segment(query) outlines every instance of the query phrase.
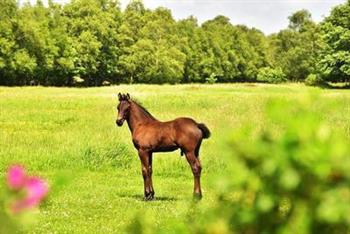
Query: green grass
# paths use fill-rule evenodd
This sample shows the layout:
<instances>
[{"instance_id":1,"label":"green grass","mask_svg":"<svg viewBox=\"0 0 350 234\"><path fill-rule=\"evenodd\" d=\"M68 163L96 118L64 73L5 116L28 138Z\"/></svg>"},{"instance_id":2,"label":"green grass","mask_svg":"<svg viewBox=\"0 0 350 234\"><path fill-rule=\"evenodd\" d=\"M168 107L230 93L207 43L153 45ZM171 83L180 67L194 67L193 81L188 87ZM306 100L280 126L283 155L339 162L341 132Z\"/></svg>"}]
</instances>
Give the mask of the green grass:
<instances>
[{"instance_id":1,"label":"green grass","mask_svg":"<svg viewBox=\"0 0 350 234\"><path fill-rule=\"evenodd\" d=\"M200 211L215 204L215 180L211 179L225 168L224 155L228 153L225 144L228 133L243 126L249 125L257 129L264 128L273 128L277 135L279 127L264 117L265 108L271 100L281 99L296 103L301 100L312 103L310 110L335 128L343 130L350 136L350 92L346 90L325 90L307 87L300 84L274 85L236 84L232 85L181 85L177 86L163 85L127 85L98 88L46 88L42 87L10 88L0 87L0 168L3 176L8 165L12 163L20 163L26 166L29 171L47 178L52 186L52 191L47 202L41 207L41 211L38 215L38 223L30 228L30 233L117 233L122 231L131 223L138 212L146 212L149 219L160 229L165 228L167 223L186 218L192 206L192 174L186 160L178 152L155 155L153 179L157 200L152 202L142 202L143 186L139 159L132 145L129 131L126 125L118 129L115 124L117 97L117 92L129 92L131 96L142 102L154 116L161 120L168 120L181 116L189 116L200 122L204 122L212 132L212 137L202 144L201 157L203 168L202 185L205 198L197 205ZM164 229L165 234L173 231Z\"/></svg>"}]
</instances>

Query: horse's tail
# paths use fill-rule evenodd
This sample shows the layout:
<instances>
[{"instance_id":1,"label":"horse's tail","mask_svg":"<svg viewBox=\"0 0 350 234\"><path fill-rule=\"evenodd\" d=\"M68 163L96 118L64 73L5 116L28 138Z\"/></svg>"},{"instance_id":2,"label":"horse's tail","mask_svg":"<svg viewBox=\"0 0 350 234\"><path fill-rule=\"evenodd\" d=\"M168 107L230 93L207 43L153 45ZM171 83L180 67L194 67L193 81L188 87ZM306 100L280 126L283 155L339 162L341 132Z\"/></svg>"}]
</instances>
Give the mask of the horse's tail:
<instances>
[{"instance_id":1,"label":"horse's tail","mask_svg":"<svg viewBox=\"0 0 350 234\"><path fill-rule=\"evenodd\" d=\"M210 130L208 128L205 124L201 123L197 124L198 128L202 131L203 137L205 139L209 138L211 134Z\"/></svg>"}]
</instances>

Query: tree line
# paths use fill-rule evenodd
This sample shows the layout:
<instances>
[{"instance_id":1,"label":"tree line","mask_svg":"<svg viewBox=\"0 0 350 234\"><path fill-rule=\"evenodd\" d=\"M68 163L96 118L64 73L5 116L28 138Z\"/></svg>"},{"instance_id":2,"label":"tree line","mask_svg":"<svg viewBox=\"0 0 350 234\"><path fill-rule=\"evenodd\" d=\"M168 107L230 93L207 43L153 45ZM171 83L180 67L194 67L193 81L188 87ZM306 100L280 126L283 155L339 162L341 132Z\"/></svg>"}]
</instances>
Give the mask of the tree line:
<instances>
[{"instance_id":1,"label":"tree line","mask_svg":"<svg viewBox=\"0 0 350 234\"><path fill-rule=\"evenodd\" d=\"M33 4L18 5L17 0L1 0L0 8L0 85L28 85L33 84L63 86L82 85L91 86L124 83L177 83L254 82L258 81L276 83L286 81L304 81L314 85L325 81L340 82L350 81L350 0L343 4L333 8L329 16L319 23L313 21L310 12L302 10L296 12L289 17L289 27L274 34L266 35L259 30L242 25L233 25L227 17L220 15L201 24L193 16L180 20L174 20L170 10L162 7L151 10L146 8L141 0L134 0L122 11L118 0L73 0L69 3L62 5L49 1L47 6L40 0Z\"/></svg>"}]
</instances>

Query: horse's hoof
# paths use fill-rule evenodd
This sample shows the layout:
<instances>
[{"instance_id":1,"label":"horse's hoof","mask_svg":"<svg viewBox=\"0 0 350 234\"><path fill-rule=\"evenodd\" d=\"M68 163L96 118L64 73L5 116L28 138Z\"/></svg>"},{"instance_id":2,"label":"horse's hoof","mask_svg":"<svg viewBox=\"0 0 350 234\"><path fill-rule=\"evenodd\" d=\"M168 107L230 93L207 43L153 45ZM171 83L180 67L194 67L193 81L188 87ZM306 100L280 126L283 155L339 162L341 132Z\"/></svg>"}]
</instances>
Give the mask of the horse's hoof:
<instances>
[{"instance_id":1,"label":"horse's hoof","mask_svg":"<svg viewBox=\"0 0 350 234\"><path fill-rule=\"evenodd\" d=\"M152 192L150 193L145 195L144 200L145 201L150 201L154 200L154 192Z\"/></svg>"},{"instance_id":2,"label":"horse's hoof","mask_svg":"<svg viewBox=\"0 0 350 234\"><path fill-rule=\"evenodd\" d=\"M193 195L193 199L196 201L200 201L202 198L202 194L200 193L194 193Z\"/></svg>"},{"instance_id":3,"label":"horse's hoof","mask_svg":"<svg viewBox=\"0 0 350 234\"><path fill-rule=\"evenodd\" d=\"M150 195L151 196L146 196L144 197L144 201L150 201L154 200L154 196Z\"/></svg>"}]
</instances>

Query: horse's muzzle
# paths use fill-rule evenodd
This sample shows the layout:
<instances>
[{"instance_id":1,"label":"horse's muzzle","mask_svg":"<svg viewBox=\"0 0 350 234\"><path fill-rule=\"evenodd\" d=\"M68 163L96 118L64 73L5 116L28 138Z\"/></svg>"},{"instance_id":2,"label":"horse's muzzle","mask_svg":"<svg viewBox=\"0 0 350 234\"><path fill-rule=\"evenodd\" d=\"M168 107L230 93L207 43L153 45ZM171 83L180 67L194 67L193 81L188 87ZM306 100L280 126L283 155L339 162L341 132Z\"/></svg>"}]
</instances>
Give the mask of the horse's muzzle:
<instances>
[{"instance_id":1,"label":"horse's muzzle","mask_svg":"<svg viewBox=\"0 0 350 234\"><path fill-rule=\"evenodd\" d=\"M117 118L116 123L118 126L122 126L124 121L124 119L118 119Z\"/></svg>"}]
</instances>

